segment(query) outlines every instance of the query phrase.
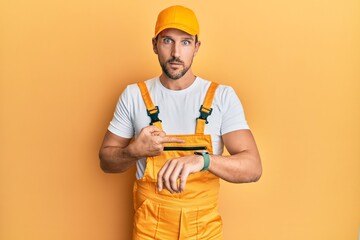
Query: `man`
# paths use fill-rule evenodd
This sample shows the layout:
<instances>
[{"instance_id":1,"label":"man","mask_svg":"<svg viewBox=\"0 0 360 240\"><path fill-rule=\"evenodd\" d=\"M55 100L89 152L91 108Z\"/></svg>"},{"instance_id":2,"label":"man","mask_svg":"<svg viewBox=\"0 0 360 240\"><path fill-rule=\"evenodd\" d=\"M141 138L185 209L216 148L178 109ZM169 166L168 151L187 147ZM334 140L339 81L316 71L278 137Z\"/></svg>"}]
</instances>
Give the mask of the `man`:
<instances>
[{"instance_id":1,"label":"man","mask_svg":"<svg viewBox=\"0 0 360 240\"><path fill-rule=\"evenodd\" d=\"M124 172L136 163L137 168L136 175L137 179L134 185L134 200L135 210L133 239L222 239L222 227L221 218L217 211L219 184L219 178L236 183L245 183L257 181L261 177L262 169L259 154L253 137L246 122L239 98L231 87L216 84L194 75L191 68L192 62L200 47L198 22L192 10L181 6L172 6L160 12L155 28L155 34L152 40L153 49L158 58L162 71L161 76L136 84L129 85L122 94L100 150L101 168L108 173ZM231 156L221 156L224 145Z\"/></svg>"}]
</instances>

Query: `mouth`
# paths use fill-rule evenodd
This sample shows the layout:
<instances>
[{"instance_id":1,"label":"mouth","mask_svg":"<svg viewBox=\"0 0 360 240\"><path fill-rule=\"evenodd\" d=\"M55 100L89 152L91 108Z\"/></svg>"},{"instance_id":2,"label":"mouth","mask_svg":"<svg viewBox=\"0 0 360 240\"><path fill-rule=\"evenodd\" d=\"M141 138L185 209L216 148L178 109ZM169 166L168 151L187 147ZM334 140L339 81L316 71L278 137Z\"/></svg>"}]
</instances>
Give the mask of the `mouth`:
<instances>
[{"instance_id":1,"label":"mouth","mask_svg":"<svg viewBox=\"0 0 360 240\"><path fill-rule=\"evenodd\" d=\"M184 64L181 62L170 61L167 63L171 66L181 66Z\"/></svg>"},{"instance_id":2,"label":"mouth","mask_svg":"<svg viewBox=\"0 0 360 240\"><path fill-rule=\"evenodd\" d=\"M179 59L174 57L175 58L172 58L169 60L168 61L169 64L176 64L180 65L184 63Z\"/></svg>"}]
</instances>

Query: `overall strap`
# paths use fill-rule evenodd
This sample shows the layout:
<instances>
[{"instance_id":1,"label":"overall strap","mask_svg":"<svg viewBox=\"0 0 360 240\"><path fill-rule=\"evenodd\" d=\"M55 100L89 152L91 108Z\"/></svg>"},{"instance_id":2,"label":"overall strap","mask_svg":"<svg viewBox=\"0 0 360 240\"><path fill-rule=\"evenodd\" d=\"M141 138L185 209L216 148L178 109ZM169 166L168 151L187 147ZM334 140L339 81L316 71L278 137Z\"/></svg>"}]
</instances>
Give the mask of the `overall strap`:
<instances>
[{"instance_id":1,"label":"overall strap","mask_svg":"<svg viewBox=\"0 0 360 240\"><path fill-rule=\"evenodd\" d=\"M147 109L147 113L151 120L152 121L148 124L151 125L153 125L161 129L162 129L162 127L161 120L158 118L159 110L158 106L155 106L152 100L146 85L145 82L138 82L137 84L140 90L145 104Z\"/></svg>"},{"instance_id":2,"label":"overall strap","mask_svg":"<svg viewBox=\"0 0 360 240\"><path fill-rule=\"evenodd\" d=\"M203 104L200 108L200 116L197 118L196 123L196 134L204 134L205 124L207 124L208 123L207 118L210 114L211 115L213 109L211 108L215 93L216 90L219 84L212 82L211 83L206 94Z\"/></svg>"}]
</instances>

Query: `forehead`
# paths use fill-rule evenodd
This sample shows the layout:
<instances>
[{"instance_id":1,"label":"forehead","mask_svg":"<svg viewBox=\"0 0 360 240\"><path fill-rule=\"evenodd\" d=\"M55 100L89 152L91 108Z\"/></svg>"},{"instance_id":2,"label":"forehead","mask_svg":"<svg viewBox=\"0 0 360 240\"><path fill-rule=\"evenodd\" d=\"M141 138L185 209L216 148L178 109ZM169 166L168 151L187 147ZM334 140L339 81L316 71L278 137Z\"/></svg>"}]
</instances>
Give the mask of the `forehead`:
<instances>
[{"instance_id":1,"label":"forehead","mask_svg":"<svg viewBox=\"0 0 360 240\"><path fill-rule=\"evenodd\" d=\"M168 37L177 38L181 38L194 39L194 36L187 33L178 29L170 28L168 29L166 29L160 32L158 36L161 37L167 36Z\"/></svg>"}]
</instances>

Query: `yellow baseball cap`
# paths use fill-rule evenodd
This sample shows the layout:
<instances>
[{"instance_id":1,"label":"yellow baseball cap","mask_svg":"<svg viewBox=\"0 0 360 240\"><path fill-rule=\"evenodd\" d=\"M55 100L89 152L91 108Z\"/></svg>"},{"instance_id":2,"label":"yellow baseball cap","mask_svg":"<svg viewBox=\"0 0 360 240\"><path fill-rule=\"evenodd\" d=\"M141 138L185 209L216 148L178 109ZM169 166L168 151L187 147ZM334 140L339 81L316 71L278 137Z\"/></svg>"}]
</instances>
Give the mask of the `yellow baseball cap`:
<instances>
[{"instance_id":1,"label":"yellow baseball cap","mask_svg":"<svg viewBox=\"0 0 360 240\"><path fill-rule=\"evenodd\" d=\"M190 9L182 6L176 5L177 6L172 6L165 9L160 12L158 16L155 28L155 37L162 31L169 28L173 28L181 30L191 35L199 35L200 30L198 22L194 12Z\"/></svg>"}]
</instances>

